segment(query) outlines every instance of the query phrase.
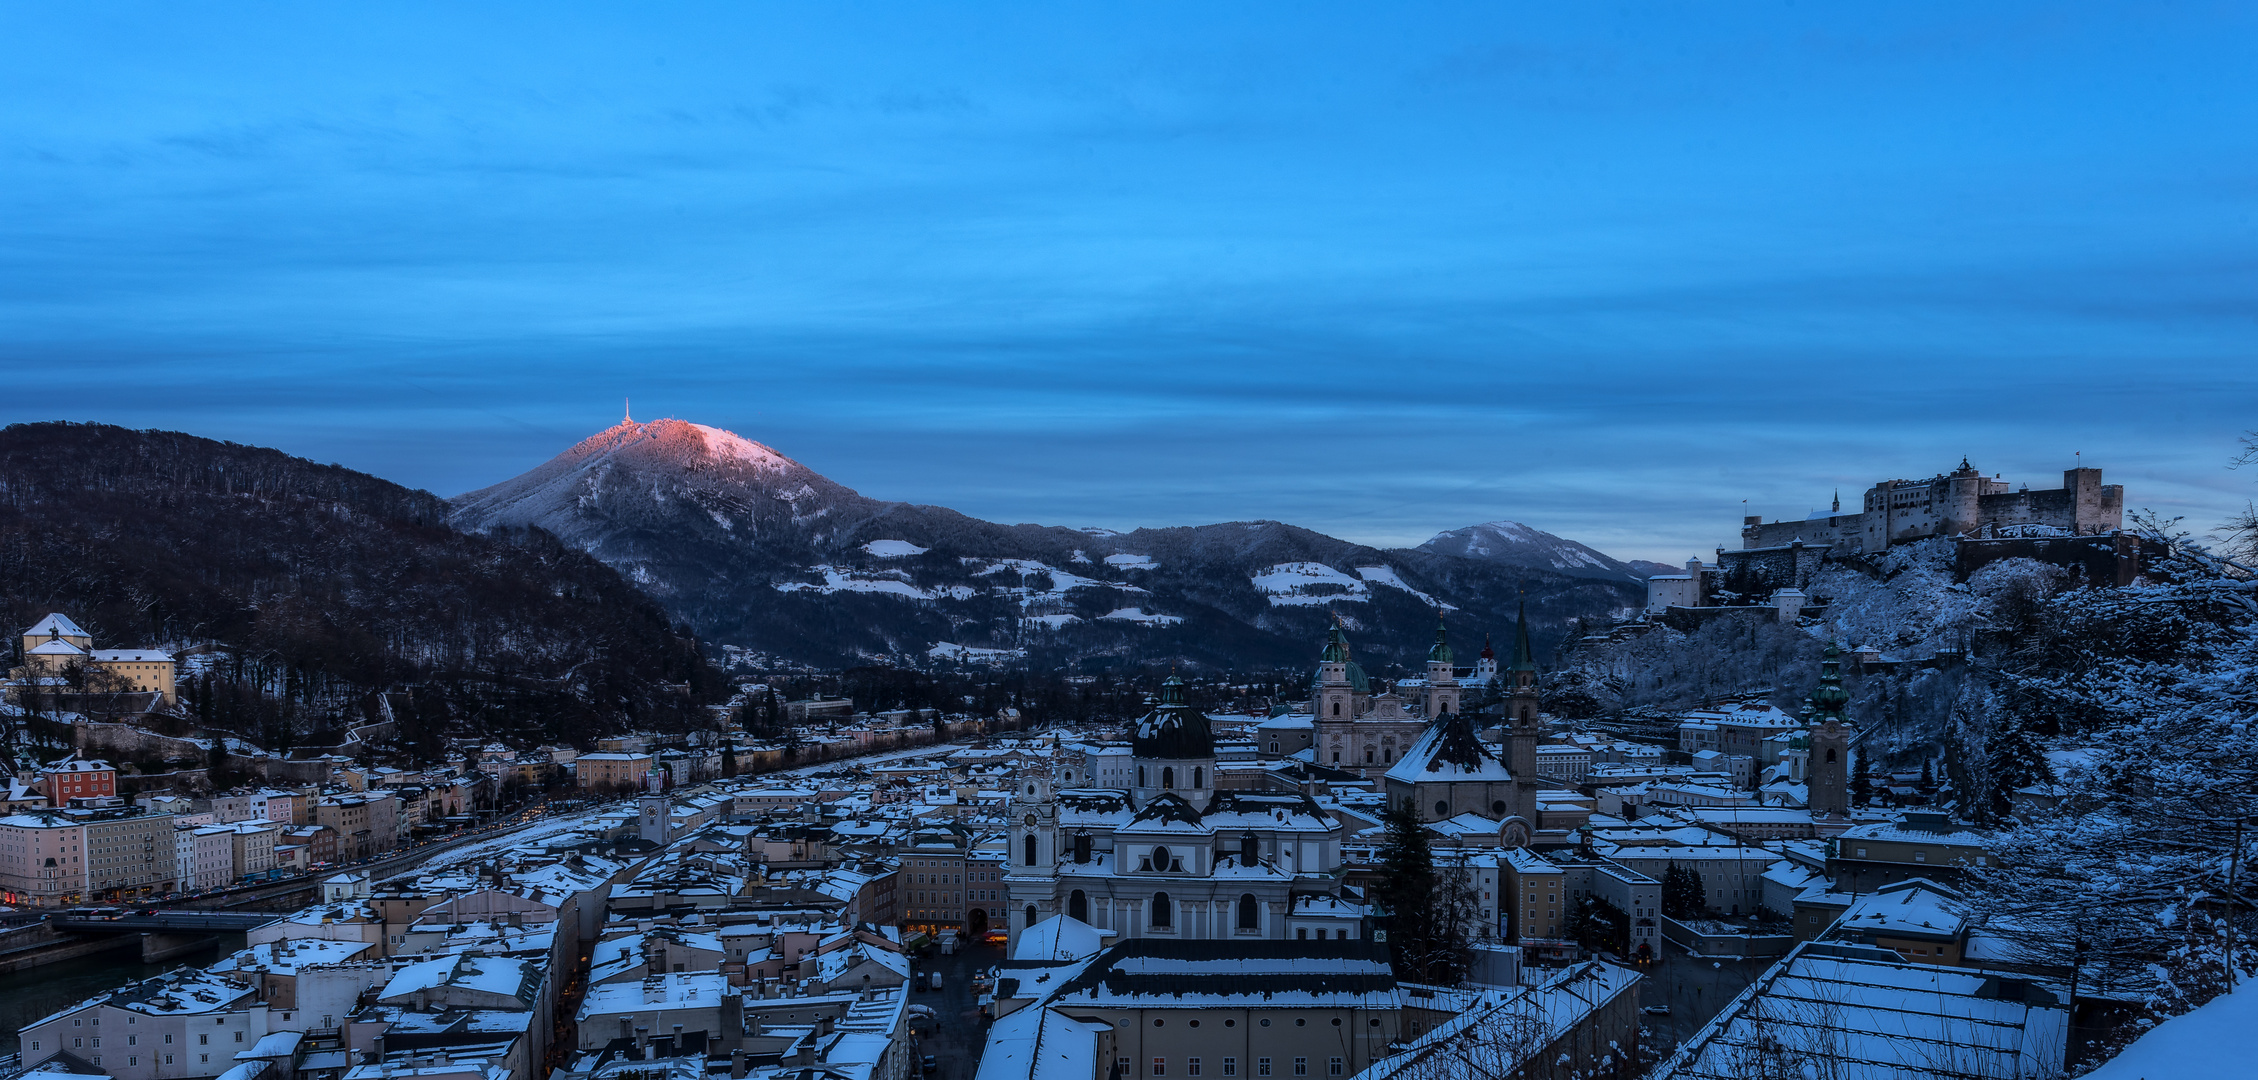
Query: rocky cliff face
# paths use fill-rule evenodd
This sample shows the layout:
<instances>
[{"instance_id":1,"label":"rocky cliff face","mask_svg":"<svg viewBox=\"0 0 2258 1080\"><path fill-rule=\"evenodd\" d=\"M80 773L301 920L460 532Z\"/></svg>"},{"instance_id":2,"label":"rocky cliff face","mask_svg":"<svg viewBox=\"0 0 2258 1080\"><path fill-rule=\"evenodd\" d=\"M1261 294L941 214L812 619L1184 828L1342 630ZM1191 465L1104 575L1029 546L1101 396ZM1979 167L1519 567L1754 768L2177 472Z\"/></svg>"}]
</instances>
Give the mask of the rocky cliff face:
<instances>
[{"instance_id":1,"label":"rocky cliff face","mask_svg":"<svg viewBox=\"0 0 2258 1080\"><path fill-rule=\"evenodd\" d=\"M1639 601L1631 578L1602 579L1443 551L1374 549L1277 522L1260 521L1118 532L987 522L938 507L869 499L756 442L708 426L666 420L608 428L520 477L452 499L454 523L467 528L537 526L611 564L711 641L775 659L827 666L868 662L1007 662L1087 668L1169 661L1221 667L1300 663L1315 656L1326 623L1336 615L1350 625L1366 662L1419 664L1442 617L1462 644L1507 626L1514 600L1525 591L1538 626L1555 637L1577 617L1603 615Z\"/></svg>"}]
</instances>

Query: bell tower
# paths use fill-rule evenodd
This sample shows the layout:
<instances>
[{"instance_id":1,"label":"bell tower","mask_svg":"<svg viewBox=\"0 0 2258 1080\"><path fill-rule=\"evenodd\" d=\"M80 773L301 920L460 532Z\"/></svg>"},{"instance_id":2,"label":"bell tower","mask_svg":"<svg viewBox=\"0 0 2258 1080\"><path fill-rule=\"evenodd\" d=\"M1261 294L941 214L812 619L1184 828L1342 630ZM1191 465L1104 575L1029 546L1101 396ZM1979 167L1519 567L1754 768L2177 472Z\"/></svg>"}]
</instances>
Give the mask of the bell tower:
<instances>
[{"instance_id":1,"label":"bell tower","mask_svg":"<svg viewBox=\"0 0 2258 1080\"><path fill-rule=\"evenodd\" d=\"M1536 791L1539 781L1536 750L1540 736L1537 668L1529 636L1525 600L1520 607L1513 652L1504 672L1506 698L1505 739L1507 746L1506 764L1515 782L1518 805L1515 811L1532 823L1536 821Z\"/></svg>"},{"instance_id":2,"label":"bell tower","mask_svg":"<svg viewBox=\"0 0 2258 1080\"><path fill-rule=\"evenodd\" d=\"M1313 706L1318 723L1354 720L1355 702L1354 687L1349 677L1349 650L1340 624L1337 619L1330 629L1328 642L1321 656Z\"/></svg>"},{"instance_id":3,"label":"bell tower","mask_svg":"<svg viewBox=\"0 0 2258 1080\"><path fill-rule=\"evenodd\" d=\"M1427 675L1423 698L1423 710L1429 719L1460 711L1462 691L1456 682L1452 650L1448 644L1446 628L1439 615L1436 638L1427 660Z\"/></svg>"},{"instance_id":4,"label":"bell tower","mask_svg":"<svg viewBox=\"0 0 2258 1080\"><path fill-rule=\"evenodd\" d=\"M1045 878L1055 877L1057 870L1057 810L1050 775L1045 774L1022 777L1014 794L1010 831L1010 876Z\"/></svg>"},{"instance_id":5,"label":"bell tower","mask_svg":"<svg viewBox=\"0 0 2258 1080\"><path fill-rule=\"evenodd\" d=\"M1809 740L1808 781L1808 808L1814 819L1847 820L1850 807L1847 781L1850 765L1850 729L1844 713L1850 697L1840 683L1840 647L1830 642L1825 652L1821 667L1821 679L1809 699L1812 720L1816 726Z\"/></svg>"}]
</instances>

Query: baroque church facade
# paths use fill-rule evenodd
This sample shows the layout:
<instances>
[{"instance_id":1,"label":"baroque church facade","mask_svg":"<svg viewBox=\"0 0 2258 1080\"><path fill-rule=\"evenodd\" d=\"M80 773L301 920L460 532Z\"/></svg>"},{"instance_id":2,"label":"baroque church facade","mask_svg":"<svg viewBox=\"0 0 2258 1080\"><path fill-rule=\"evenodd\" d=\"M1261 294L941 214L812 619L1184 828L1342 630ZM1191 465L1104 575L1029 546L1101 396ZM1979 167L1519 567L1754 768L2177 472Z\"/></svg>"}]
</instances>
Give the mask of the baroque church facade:
<instances>
[{"instance_id":1,"label":"baroque church facade","mask_svg":"<svg viewBox=\"0 0 2258 1080\"><path fill-rule=\"evenodd\" d=\"M1048 774L1019 779L1011 799L1008 867L1004 875L1013 936L1061 914L1129 939L1282 939L1309 932L1311 911L1343 906L1337 897L1343 843L1367 822L1330 813L1301 790L1218 790L1213 724L1186 702L1181 679L1170 677L1151 711L1130 725L1128 765L1106 770L1107 786L1086 786L1099 776L1059 761ZM1423 678L1380 693L1352 658L1340 626L1333 627L1310 684L1311 763L1362 778L1428 823L1471 814L1496 823L1500 847L1521 847L1540 837L1537 789L1536 747L1540 738L1535 664L1523 615L1510 662L1503 670L1486 642L1470 678L1460 681L1446 634L1439 625ZM1482 718L1469 704L1472 690L1494 692L1504 715ZM1480 728L1502 721L1502 746L1483 741ZM1357 934L1352 916L1335 924L1330 937Z\"/></svg>"},{"instance_id":2,"label":"baroque church facade","mask_svg":"<svg viewBox=\"0 0 2258 1080\"><path fill-rule=\"evenodd\" d=\"M1296 895L1335 891L1331 872L1340 866L1344 824L1299 791L1216 790L1214 733L1209 719L1186 703L1181 679L1170 677L1153 709L1131 726L1133 778L1127 789L1063 787L1061 774L1020 779L1011 804L1010 856L1005 874L1013 937L1045 919L1062 914L1116 934L1118 940L1141 938L1208 940L1287 938Z\"/></svg>"}]
</instances>

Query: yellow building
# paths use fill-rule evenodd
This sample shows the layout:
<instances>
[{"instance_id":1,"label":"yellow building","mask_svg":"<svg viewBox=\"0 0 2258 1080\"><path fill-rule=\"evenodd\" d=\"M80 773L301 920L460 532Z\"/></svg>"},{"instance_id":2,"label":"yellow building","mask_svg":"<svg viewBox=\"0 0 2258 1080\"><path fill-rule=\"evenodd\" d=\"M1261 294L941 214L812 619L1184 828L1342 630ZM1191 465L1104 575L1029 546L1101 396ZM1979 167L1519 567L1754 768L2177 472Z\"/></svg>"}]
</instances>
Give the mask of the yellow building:
<instances>
[{"instance_id":1,"label":"yellow building","mask_svg":"<svg viewBox=\"0 0 2258 1080\"><path fill-rule=\"evenodd\" d=\"M94 649L91 636L63 614L51 613L22 634L22 648L27 662L22 674L28 678L59 678L74 665L84 670L101 670L117 678L134 691L157 693L166 706L176 702L175 680L176 666L171 654L151 649Z\"/></svg>"}]
</instances>

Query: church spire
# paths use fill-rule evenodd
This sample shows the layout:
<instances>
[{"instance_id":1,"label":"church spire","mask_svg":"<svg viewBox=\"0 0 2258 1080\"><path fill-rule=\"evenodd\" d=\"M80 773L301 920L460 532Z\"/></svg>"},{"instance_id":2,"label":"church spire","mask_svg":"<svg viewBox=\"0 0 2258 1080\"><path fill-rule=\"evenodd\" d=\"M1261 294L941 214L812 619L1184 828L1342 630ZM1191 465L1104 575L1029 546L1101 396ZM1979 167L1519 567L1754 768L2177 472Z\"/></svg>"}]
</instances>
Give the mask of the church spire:
<instances>
[{"instance_id":1,"label":"church spire","mask_svg":"<svg viewBox=\"0 0 2258 1080\"><path fill-rule=\"evenodd\" d=\"M1447 630L1439 613L1435 642L1429 653L1428 660L1429 664L1442 664L1447 665L1453 663L1453 654L1447 642Z\"/></svg>"},{"instance_id":2,"label":"church spire","mask_svg":"<svg viewBox=\"0 0 2258 1080\"><path fill-rule=\"evenodd\" d=\"M1536 667L1529 635L1526 613L1526 603L1524 599L1520 605L1513 656L1508 670L1519 671L1535 671Z\"/></svg>"}]
</instances>

